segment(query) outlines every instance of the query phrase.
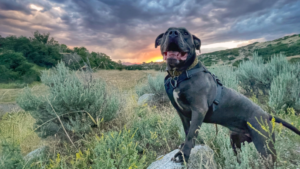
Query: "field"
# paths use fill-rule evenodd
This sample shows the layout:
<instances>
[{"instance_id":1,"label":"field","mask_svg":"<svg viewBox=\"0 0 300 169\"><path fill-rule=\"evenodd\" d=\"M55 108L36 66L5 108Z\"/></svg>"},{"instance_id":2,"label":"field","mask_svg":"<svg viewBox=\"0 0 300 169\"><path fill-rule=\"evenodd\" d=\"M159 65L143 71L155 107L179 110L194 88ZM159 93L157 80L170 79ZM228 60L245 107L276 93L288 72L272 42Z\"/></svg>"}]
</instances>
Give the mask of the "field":
<instances>
[{"instance_id":1,"label":"field","mask_svg":"<svg viewBox=\"0 0 300 169\"><path fill-rule=\"evenodd\" d=\"M155 70L139 71L100 70L92 74L94 79L102 79L106 82L108 93L113 93L117 91L118 97L121 101L121 108L119 109L115 118L106 122L97 121L98 126L82 137L74 137L70 136L72 140L63 138L56 135L41 139L35 131L34 124L36 121L31 114L20 109L9 112L0 112L0 141L2 145L0 159L0 166L15 168L95 168L106 166L103 168L147 168L158 156L163 155L177 148L180 143L184 140L184 136L181 123L175 111L169 103L163 106L157 105L137 105L138 96L136 93L136 86L149 85L149 78L162 77L165 75ZM231 149L229 137L227 129L220 126L217 137L214 125L204 124L201 128L199 137L197 143L205 144L212 148L214 152L214 158L212 162L219 168L261 168L260 161L253 144L243 146L243 151L236 157ZM278 168L299 168L300 154L300 136L299 136L278 124L274 126L277 137L276 148L279 155L278 162ZM16 103L16 99L23 89L13 85L2 85L2 89L0 89L0 105L4 105ZM299 113L291 109L285 114L277 114L300 129L300 118ZM22 157L34 150L43 146L48 147L43 156L34 159L30 161L23 160ZM48 87L40 83L34 83L30 87L35 95L44 95L49 91ZM264 107L261 103L267 102L251 95L251 99L258 104ZM4 145L8 146L14 152L8 155ZM214 70L218 76L220 70ZM160 78L155 81L163 80ZM236 162L240 160L240 164Z\"/></svg>"}]
</instances>

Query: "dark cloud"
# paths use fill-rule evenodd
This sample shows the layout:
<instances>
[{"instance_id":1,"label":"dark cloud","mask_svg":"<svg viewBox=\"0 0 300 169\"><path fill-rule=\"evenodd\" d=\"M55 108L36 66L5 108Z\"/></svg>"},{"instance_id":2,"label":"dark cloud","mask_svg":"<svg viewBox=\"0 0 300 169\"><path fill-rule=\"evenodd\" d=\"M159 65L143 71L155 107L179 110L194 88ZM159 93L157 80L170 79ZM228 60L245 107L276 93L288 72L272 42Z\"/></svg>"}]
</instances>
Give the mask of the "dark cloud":
<instances>
[{"instance_id":1,"label":"dark cloud","mask_svg":"<svg viewBox=\"0 0 300 169\"><path fill-rule=\"evenodd\" d=\"M6 11L4 10L20 11L25 13L30 14L30 8L26 4L16 0L1 0L0 3L0 9Z\"/></svg>"},{"instance_id":2,"label":"dark cloud","mask_svg":"<svg viewBox=\"0 0 300 169\"><path fill-rule=\"evenodd\" d=\"M300 33L300 2L296 0L246 0L242 1L238 0L188 0L184 1L180 0L171 0L167 1L157 0L90 0L86 1L78 0L53 0L49 1L41 0L25 1L7 0L1 0L0 5L0 32L5 29L7 33L9 27L16 27L16 24L11 23L6 19L21 21L22 19L15 16L8 16L2 13L3 10L9 10L18 11L30 15L34 15L33 10L29 6L30 2L44 8L40 13L46 14L50 17L40 22L40 25L49 28L54 35L58 35L58 39L67 44L73 46L86 46L92 49L101 50L106 49L111 52L112 58L121 56L114 53L115 50L123 51L123 53L136 53L136 55L146 55L144 49L152 45L155 38L169 27L185 27L192 33L201 38L204 45L206 44L237 40L236 41L264 38L268 40L274 39L290 33ZM33 25L20 24L20 28L24 30L32 31L32 25L39 26L39 23L33 21ZM124 58L140 57L134 55L124 54ZM62 11L54 10L57 6ZM1 27L4 22L7 25ZM32 21L22 18L28 22Z\"/></svg>"}]
</instances>

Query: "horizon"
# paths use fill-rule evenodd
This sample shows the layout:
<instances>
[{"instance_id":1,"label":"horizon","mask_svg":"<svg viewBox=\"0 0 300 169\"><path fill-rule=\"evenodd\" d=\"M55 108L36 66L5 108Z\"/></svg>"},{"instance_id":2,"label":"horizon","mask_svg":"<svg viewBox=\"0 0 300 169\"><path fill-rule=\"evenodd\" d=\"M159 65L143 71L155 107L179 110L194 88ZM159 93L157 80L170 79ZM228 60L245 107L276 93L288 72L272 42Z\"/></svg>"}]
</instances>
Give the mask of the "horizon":
<instances>
[{"instance_id":1,"label":"horizon","mask_svg":"<svg viewBox=\"0 0 300 169\"><path fill-rule=\"evenodd\" d=\"M37 30L42 33L47 33L61 44L66 44L69 48L85 46L89 51L105 53L114 61L120 60L124 63L144 63L162 61L162 57L159 48L154 48L154 41L159 34L164 32L170 27L183 27L188 28L189 32L200 38L202 43L201 50L202 54L220 50L229 49L244 46L256 42L261 42L273 40L288 35L300 33L300 2L292 0L260 1L245 0L242 5L235 0L223 2L219 1L195 0L191 0L181 1L177 0L169 1L160 1L156 0L148 1L121 0L112 2L108 0L93 1L49 0L51 1L39 0L28 0L20 1L2 0L0 3L0 35L4 37L12 35L32 37L34 31Z\"/></svg>"}]
</instances>

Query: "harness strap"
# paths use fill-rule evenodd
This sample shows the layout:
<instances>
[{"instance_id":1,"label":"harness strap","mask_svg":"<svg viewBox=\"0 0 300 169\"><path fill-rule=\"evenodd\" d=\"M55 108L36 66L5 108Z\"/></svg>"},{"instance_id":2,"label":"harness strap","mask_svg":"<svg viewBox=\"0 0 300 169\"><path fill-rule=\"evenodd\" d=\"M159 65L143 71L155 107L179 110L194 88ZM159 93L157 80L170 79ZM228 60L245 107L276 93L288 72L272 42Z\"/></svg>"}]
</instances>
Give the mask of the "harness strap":
<instances>
[{"instance_id":1,"label":"harness strap","mask_svg":"<svg viewBox=\"0 0 300 169\"><path fill-rule=\"evenodd\" d=\"M217 89L215 98L212 105L210 107L214 108L213 109L213 111L217 110L221 98L223 86L220 80L213 74L203 67L198 64L193 68L191 69L186 71L178 76L172 78L169 74L165 79L165 86L166 86L170 83L173 88L173 90L176 88L179 83L187 79L188 79L195 74L199 72L203 72L208 73L212 76L217 85Z\"/></svg>"}]
</instances>

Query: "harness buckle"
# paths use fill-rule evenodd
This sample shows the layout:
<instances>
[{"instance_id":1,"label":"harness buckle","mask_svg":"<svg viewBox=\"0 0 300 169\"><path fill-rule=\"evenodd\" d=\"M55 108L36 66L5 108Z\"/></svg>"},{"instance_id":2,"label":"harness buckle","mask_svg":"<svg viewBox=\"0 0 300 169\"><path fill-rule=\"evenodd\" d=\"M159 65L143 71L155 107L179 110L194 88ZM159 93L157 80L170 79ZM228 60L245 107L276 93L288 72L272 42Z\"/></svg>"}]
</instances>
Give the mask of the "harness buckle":
<instances>
[{"instance_id":1,"label":"harness buckle","mask_svg":"<svg viewBox=\"0 0 300 169\"><path fill-rule=\"evenodd\" d=\"M217 105L219 104L219 101L215 100L212 102Z\"/></svg>"}]
</instances>

